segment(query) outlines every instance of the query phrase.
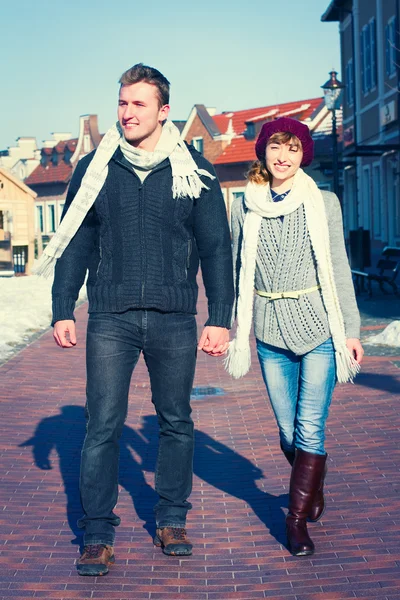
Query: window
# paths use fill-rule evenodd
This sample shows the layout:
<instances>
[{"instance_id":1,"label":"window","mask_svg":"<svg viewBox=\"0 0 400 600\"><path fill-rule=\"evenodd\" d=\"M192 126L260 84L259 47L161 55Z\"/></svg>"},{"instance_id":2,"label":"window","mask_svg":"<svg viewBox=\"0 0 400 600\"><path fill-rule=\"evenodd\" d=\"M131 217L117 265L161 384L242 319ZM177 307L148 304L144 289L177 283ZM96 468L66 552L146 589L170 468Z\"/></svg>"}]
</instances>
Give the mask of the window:
<instances>
[{"instance_id":1,"label":"window","mask_svg":"<svg viewBox=\"0 0 400 600\"><path fill-rule=\"evenodd\" d=\"M55 211L55 205L53 204L48 204L47 209L48 207L48 211L47 232L49 233L54 233L56 228Z\"/></svg>"},{"instance_id":2,"label":"window","mask_svg":"<svg viewBox=\"0 0 400 600\"><path fill-rule=\"evenodd\" d=\"M60 203L59 205L58 212L58 222L60 222L64 207L64 203Z\"/></svg>"},{"instance_id":3,"label":"window","mask_svg":"<svg viewBox=\"0 0 400 600\"><path fill-rule=\"evenodd\" d=\"M397 25L396 18L393 16L388 22L385 28L385 52L386 74L389 77L393 77L396 73L396 64L397 54L398 50L396 46L396 39Z\"/></svg>"},{"instance_id":4,"label":"window","mask_svg":"<svg viewBox=\"0 0 400 600\"><path fill-rule=\"evenodd\" d=\"M354 90L353 67L353 59L350 59L347 64L345 72L346 78L346 89L347 105L352 106L354 102Z\"/></svg>"},{"instance_id":5,"label":"window","mask_svg":"<svg viewBox=\"0 0 400 600\"><path fill-rule=\"evenodd\" d=\"M192 144L196 150L202 154L203 154L203 146L204 146L202 137L196 137L192 139Z\"/></svg>"},{"instance_id":6,"label":"window","mask_svg":"<svg viewBox=\"0 0 400 600\"><path fill-rule=\"evenodd\" d=\"M0 230L4 230L4 215L3 211L0 211Z\"/></svg>"},{"instance_id":7,"label":"window","mask_svg":"<svg viewBox=\"0 0 400 600\"><path fill-rule=\"evenodd\" d=\"M249 122L247 123L246 124L247 128L246 129L245 135L247 139L254 139L256 135L255 128L255 123L253 122Z\"/></svg>"},{"instance_id":8,"label":"window","mask_svg":"<svg viewBox=\"0 0 400 600\"><path fill-rule=\"evenodd\" d=\"M37 206L36 207L36 231L39 231L43 233L44 229L43 216L43 206L39 205Z\"/></svg>"},{"instance_id":9,"label":"window","mask_svg":"<svg viewBox=\"0 0 400 600\"><path fill-rule=\"evenodd\" d=\"M361 64L361 80L363 93L366 94L376 87L377 83L377 67L376 44L376 21L374 18L362 28L360 36Z\"/></svg>"}]
</instances>

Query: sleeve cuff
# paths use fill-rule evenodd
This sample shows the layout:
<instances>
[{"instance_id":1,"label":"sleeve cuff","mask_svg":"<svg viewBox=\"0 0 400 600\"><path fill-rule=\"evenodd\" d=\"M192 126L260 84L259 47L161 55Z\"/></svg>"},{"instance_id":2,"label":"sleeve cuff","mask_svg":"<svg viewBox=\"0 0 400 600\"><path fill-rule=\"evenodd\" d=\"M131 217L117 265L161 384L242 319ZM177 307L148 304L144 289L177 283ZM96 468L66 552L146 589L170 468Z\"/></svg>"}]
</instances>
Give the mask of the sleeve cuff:
<instances>
[{"instance_id":1,"label":"sleeve cuff","mask_svg":"<svg viewBox=\"0 0 400 600\"><path fill-rule=\"evenodd\" d=\"M209 317L204 326L215 326L230 329L232 321L232 314L233 304L209 304L208 307Z\"/></svg>"},{"instance_id":2,"label":"sleeve cuff","mask_svg":"<svg viewBox=\"0 0 400 600\"><path fill-rule=\"evenodd\" d=\"M74 313L75 305L75 300L71 298L59 297L53 297L52 304L52 313L53 313L51 325L52 327L57 321L66 320L71 320L75 321Z\"/></svg>"}]
</instances>

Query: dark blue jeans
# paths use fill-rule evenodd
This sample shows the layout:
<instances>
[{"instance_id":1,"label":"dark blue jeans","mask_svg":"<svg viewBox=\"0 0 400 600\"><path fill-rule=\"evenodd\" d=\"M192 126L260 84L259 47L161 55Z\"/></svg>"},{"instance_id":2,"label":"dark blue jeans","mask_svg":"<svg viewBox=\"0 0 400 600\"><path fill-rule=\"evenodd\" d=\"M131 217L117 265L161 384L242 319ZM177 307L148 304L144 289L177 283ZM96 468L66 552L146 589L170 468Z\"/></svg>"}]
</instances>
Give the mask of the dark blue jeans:
<instances>
[{"instance_id":1,"label":"dark blue jeans","mask_svg":"<svg viewBox=\"0 0 400 600\"><path fill-rule=\"evenodd\" d=\"M82 451L80 483L81 498L84 514L78 522L79 526L85 529L84 544L114 544L115 528L121 521L113 511L117 502L118 488L119 441L127 414L129 389L132 373L142 350L149 373L153 400L160 426L158 456L155 474L155 488L160 498L155 507L156 523L158 527L173 526L185 526L187 512L192 506L187 500L192 488L194 429L191 417L190 397L195 370L197 339L196 321L194 315L179 313L163 313L152 310L130 310L123 313L96 313L90 315L87 333L87 400L86 404L87 432Z\"/></svg>"}]
</instances>

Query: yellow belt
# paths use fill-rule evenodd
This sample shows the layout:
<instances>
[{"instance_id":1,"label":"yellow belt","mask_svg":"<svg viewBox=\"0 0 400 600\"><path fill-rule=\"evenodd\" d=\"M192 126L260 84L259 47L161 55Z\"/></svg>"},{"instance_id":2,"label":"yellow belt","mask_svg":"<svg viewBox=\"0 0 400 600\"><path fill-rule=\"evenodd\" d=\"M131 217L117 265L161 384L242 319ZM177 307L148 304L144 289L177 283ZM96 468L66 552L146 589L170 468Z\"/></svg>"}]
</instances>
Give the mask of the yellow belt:
<instances>
[{"instance_id":1,"label":"yellow belt","mask_svg":"<svg viewBox=\"0 0 400 600\"><path fill-rule=\"evenodd\" d=\"M318 290L322 286L317 285L306 289L294 291L278 292L268 292L256 290L256 294L257 294L270 300L276 300L286 298L299 299L300 295L313 292Z\"/></svg>"}]
</instances>

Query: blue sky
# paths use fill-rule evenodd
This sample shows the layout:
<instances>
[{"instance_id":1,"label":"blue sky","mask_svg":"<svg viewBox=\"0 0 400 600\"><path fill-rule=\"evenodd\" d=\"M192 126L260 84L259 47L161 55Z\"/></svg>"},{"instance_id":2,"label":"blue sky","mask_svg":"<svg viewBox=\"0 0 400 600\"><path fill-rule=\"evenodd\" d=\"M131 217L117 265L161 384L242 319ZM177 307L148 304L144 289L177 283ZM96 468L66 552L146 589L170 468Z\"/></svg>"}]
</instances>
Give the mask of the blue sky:
<instances>
[{"instance_id":1,"label":"blue sky","mask_svg":"<svg viewBox=\"0 0 400 600\"><path fill-rule=\"evenodd\" d=\"M0 105L0 150L12 145L18 136L35 136L39 144L54 131L77 134L80 114L98 114L100 131L104 132L115 121L119 78L122 72L137 62L143 62L159 69L171 82L171 118L186 119L195 103L201 103L219 110L236 110L313 97L322 96L320 87L328 78L328 73L333 66L340 72L339 36L337 23L321 23L320 18L331 0L284 0L255 0L251 3L235 0L230 1L204 0L193 2L186 0L127 2L102 2L95 0L19 0L2 5L0 47L2 59Z\"/></svg>"}]
</instances>

